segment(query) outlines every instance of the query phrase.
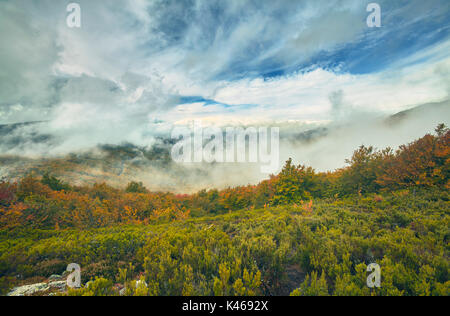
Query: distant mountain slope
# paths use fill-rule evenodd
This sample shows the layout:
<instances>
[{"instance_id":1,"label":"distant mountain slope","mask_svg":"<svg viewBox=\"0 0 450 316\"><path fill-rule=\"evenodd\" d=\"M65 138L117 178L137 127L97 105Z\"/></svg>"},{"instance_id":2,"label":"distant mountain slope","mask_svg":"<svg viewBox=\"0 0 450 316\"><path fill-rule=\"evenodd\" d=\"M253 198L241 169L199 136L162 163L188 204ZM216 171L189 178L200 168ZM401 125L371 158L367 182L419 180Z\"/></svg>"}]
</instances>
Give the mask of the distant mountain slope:
<instances>
[{"instance_id":1,"label":"distant mountain slope","mask_svg":"<svg viewBox=\"0 0 450 316\"><path fill-rule=\"evenodd\" d=\"M436 115L441 115L443 120L450 120L450 101L446 99L446 101L434 103L430 103L418 106L411 109L400 112L388 118L386 121L389 124L397 124L404 120L405 120L413 116L418 117L425 115L429 115L430 112L432 112Z\"/></svg>"},{"instance_id":2,"label":"distant mountain slope","mask_svg":"<svg viewBox=\"0 0 450 316\"><path fill-rule=\"evenodd\" d=\"M172 162L170 152L173 142L166 137L156 137L155 143L149 147L142 147L131 144L110 145L106 144L90 149L61 156L49 155L44 157L40 156L22 154L32 145L50 146L58 141L55 137L39 131L45 130L46 122L31 122L9 125L0 125L0 177L13 181L30 172L40 175L49 172L67 182L81 184L91 184L101 182L106 182L115 186L124 186L130 181L142 181L150 189L185 193L213 187L220 188L257 183L268 176L260 173L258 164L203 164L179 165ZM423 135L422 131L431 132L438 123L449 124L450 114L450 101L427 104L387 117L372 118L365 121L354 121L346 124L337 123L309 128L287 124L281 129L280 166L289 158L293 158L296 162L310 165L321 170L331 170L342 167L354 148L362 144L380 146L386 146L394 136L399 137L399 144L414 140L416 134ZM359 138L363 133L369 133L369 138Z\"/></svg>"}]
</instances>

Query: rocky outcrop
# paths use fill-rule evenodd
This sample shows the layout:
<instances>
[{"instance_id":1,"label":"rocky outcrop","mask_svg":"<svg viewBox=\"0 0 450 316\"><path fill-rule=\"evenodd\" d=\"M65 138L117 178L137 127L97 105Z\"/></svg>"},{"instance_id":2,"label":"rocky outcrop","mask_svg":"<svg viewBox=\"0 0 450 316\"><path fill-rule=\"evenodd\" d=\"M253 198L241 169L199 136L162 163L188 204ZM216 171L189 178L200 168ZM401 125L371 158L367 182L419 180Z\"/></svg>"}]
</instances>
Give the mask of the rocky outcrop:
<instances>
[{"instance_id":1,"label":"rocky outcrop","mask_svg":"<svg viewBox=\"0 0 450 316\"><path fill-rule=\"evenodd\" d=\"M9 296L30 296L35 294L39 292L44 292L49 290L50 288L48 284L46 283L36 283L38 284L27 285L14 288L11 292L6 295Z\"/></svg>"},{"instance_id":2,"label":"rocky outcrop","mask_svg":"<svg viewBox=\"0 0 450 316\"><path fill-rule=\"evenodd\" d=\"M50 277L47 282L28 285L17 287L12 289L10 293L7 294L7 296L30 296L42 294L43 295L47 294L48 295L54 295L58 293L66 291L66 281L62 280L56 281L58 279L56 275ZM62 276L58 276L60 280Z\"/></svg>"},{"instance_id":3,"label":"rocky outcrop","mask_svg":"<svg viewBox=\"0 0 450 316\"><path fill-rule=\"evenodd\" d=\"M67 287L66 281L56 281L48 284L51 290L52 289L57 289L61 291L65 291Z\"/></svg>"},{"instance_id":4,"label":"rocky outcrop","mask_svg":"<svg viewBox=\"0 0 450 316\"><path fill-rule=\"evenodd\" d=\"M58 281L62 279L63 277L60 275L53 274L55 275L51 275L48 279L48 281L52 282L53 281Z\"/></svg>"}]
</instances>

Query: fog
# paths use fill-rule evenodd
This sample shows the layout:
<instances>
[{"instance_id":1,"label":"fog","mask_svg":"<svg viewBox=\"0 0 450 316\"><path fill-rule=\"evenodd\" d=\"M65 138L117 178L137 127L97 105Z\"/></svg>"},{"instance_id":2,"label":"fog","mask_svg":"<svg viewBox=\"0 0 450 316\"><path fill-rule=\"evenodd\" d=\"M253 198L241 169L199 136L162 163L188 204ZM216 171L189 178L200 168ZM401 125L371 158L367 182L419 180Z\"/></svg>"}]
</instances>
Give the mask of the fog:
<instances>
[{"instance_id":1,"label":"fog","mask_svg":"<svg viewBox=\"0 0 450 316\"><path fill-rule=\"evenodd\" d=\"M3 44L0 53L0 177L13 181L30 172L40 175L48 171L68 182L77 184L103 182L123 187L130 180L142 181L151 190L191 192L199 189L254 184L270 176L261 172L261 165L248 163L176 164L169 155L173 141L169 138L174 128L198 121L213 127L280 127L279 170L288 158L323 171L340 169L358 146L395 147L432 132L439 122L449 125L450 61L450 43L446 21L449 10L443 0L397 2L380 0L383 11L383 28L368 28L366 4L358 0L344 2L339 0L272 1L230 0L159 1L123 0L112 3L96 0L78 0L81 7L81 28L71 28L66 24L67 4L53 1L2 0L0 4L0 38ZM418 110L390 120L394 114L422 106Z\"/></svg>"},{"instance_id":2,"label":"fog","mask_svg":"<svg viewBox=\"0 0 450 316\"><path fill-rule=\"evenodd\" d=\"M172 161L169 154L175 140L169 141L170 135L168 127L160 127L150 133L150 141L145 145L125 143L121 145L105 146L96 145L88 146L82 141L86 135L80 134L80 145L70 147L70 152L62 150L60 145L65 143L62 135L51 135L51 122L37 122L39 123L0 127L1 138L0 147L0 178L15 180L32 171L39 175L48 171L73 184L89 184L105 182L117 187L124 187L129 181L141 181L152 191L169 191L179 193L191 193L202 189L223 188L257 183L270 176L261 172L261 163L200 163L178 164ZM357 113L353 111L351 115L345 115L335 112L336 119L330 122L314 123L284 122L272 125L280 128L280 156L279 167L281 168L286 160L292 157L295 163L311 166L318 171L331 171L345 166L345 160L351 157L353 151L362 145L373 146L379 149L390 147L395 149L400 145L409 143L428 133L433 133L436 126L441 123L450 124L450 101L444 101L439 103L427 104L394 116L388 116L372 113ZM341 106L339 111L348 111ZM71 141L78 139L74 136Z\"/></svg>"}]
</instances>

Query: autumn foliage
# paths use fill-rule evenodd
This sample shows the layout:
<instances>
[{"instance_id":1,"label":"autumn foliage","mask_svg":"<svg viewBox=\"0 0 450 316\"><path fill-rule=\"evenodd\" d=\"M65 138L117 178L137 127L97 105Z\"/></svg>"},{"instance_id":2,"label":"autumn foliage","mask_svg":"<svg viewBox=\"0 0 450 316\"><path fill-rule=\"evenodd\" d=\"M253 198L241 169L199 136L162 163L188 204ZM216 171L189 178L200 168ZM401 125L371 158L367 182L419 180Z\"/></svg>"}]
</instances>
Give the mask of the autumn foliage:
<instances>
[{"instance_id":1,"label":"autumn foliage","mask_svg":"<svg viewBox=\"0 0 450 316\"><path fill-rule=\"evenodd\" d=\"M82 267L82 288L68 291L67 295L82 296L120 295L118 284L125 288L125 295L143 296L150 295L290 295L395 296L450 296L448 233L449 221L449 130L440 125L435 135L428 135L395 151L389 148L382 150L363 146L357 149L348 161L348 166L333 172L319 173L308 167L288 161L282 171L259 184L221 190L205 190L189 195L149 192L142 183L132 182L123 190L101 183L90 186L71 186L48 174L41 177L30 175L14 183L0 182L0 294L6 294L12 287L27 281L62 273L70 262L78 262ZM367 266L376 261L382 268L382 288L370 289L366 286Z\"/></svg>"},{"instance_id":2,"label":"autumn foliage","mask_svg":"<svg viewBox=\"0 0 450 316\"><path fill-rule=\"evenodd\" d=\"M410 144L402 146L395 152L389 148L381 150L363 146L357 149L348 161L348 167L327 173L318 173L310 167L294 165L292 160L288 161L280 173L259 184L221 190L204 190L192 195L180 195L150 192L140 183L132 182L123 190L114 188L104 184L96 184L91 187L77 187L66 184L48 174L40 178L30 175L15 183L0 183L0 227L12 229L21 226L36 228L84 228L108 226L114 224L147 224L157 221L184 220L190 216L199 216L207 214L218 214L245 209L251 209L282 205L305 205L316 198L333 198L414 188L450 188L450 151L449 147L450 131L441 124L436 130L436 135L427 135Z\"/></svg>"}]
</instances>

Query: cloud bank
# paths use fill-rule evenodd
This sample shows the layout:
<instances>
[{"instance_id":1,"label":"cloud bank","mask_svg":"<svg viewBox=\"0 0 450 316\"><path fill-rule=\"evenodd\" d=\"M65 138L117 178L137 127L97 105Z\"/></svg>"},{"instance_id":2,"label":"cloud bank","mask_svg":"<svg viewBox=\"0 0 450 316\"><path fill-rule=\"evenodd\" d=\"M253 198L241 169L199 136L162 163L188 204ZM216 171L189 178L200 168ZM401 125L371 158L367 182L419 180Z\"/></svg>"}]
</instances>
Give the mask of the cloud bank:
<instances>
[{"instance_id":1,"label":"cloud bank","mask_svg":"<svg viewBox=\"0 0 450 316\"><path fill-rule=\"evenodd\" d=\"M303 130L329 124L342 125L369 117L386 116L422 104L448 100L450 90L450 54L449 25L450 8L446 0L414 1L378 1L383 11L381 28L368 29L366 7L369 1L313 0L308 1L196 0L119 0L112 2L96 0L79 0L82 16L82 28L69 28L66 24L66 3L52 1L0 0L0 23L2 47L0 51L0 124L40 121L44 123L20 126L0 141L0 154L18 154L30 156L58 155L91 149L99 144L117 144L130 143L150 148L160 135L168 135L174 124L182 124L199 119L214 125L282 125L297 124ZM298 154L299 160L318 162L314 157L325 152L316 147L306 155ZM318 168L331 168L343 165L341 156L349 154L347 149L331 163L317 163ZM383 135L378 138L370 137L366 140L381 146L390 144ZM410 131L399 138L398 142L410 141L418 134ZM430 123L425 119L418 123L428 131ZM295 148L285 147L286 156L297 152ZM364 141L353 134L352 146ZM19 146L15 146L18 138L25 139ZM344 137L352 137L349 131Z\"/></svg>"}]
</instances>

